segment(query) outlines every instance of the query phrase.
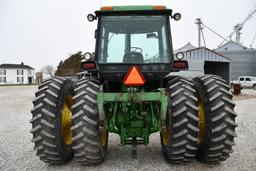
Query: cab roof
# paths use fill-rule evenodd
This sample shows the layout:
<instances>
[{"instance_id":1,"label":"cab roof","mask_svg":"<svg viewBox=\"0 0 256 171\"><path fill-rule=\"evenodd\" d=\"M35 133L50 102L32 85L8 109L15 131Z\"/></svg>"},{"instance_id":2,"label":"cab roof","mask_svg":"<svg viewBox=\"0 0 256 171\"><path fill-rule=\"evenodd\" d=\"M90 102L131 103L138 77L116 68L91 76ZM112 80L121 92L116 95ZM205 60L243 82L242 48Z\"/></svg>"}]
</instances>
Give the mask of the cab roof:
<instances>
[{"instance_id":1,"label":"cab roof","mask_svg":"<svg viewBox=\"0 0 256 171\"><path fill-rule=\"evenodd\" d=\"M166 6L154 5L140 5L136 6L105 6L101 7L100 11L131 11L146 10L165 10L167 9Z\"/></svg>"},{"instance_id":2,"label":"cab roof","mask_svg":"<svg viewBox=\"0 0 256 171\"><path fill-rule=\"evenodd\" d=\"M103 15L137 15L135 14L144 15L172 15L172 11L171 9L167 9L166 6L161 6L147 5L144 5L140 6L105 6L101 7L101 9L97 11L95 11L96 16Z\"/></svg>"}]
</instances>

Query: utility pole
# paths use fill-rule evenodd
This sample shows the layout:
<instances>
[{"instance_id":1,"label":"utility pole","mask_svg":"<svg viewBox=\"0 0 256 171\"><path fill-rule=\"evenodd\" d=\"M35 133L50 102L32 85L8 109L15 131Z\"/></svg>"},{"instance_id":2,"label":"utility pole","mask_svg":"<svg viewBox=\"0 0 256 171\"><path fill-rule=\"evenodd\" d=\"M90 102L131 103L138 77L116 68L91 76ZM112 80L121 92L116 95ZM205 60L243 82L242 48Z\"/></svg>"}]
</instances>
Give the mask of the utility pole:
<instances>
[{"instance_id":1,"label":"utility pole","mask_svg":"<svg viewBox=\"0 0 256 171\"><path fill-rule=\"evenodd\" d=\"M234 29L236 37L236 43L241 44L240 37L240 36L242 33L241 34L242 26L239 24L238 24L234 26Z\"/></svg>"},{"instance_id":2,"label":"utility pole","mask_svg":"<svg viewBox=\"0 0 256 171\"><path fill-rule=\"evenodd\" d=\"M199 25L198 26L198 47L201 47L201 32L203 28L202 27L202 23L201 18L197 18L195 24Z\"/></svg>"}]
</instances>

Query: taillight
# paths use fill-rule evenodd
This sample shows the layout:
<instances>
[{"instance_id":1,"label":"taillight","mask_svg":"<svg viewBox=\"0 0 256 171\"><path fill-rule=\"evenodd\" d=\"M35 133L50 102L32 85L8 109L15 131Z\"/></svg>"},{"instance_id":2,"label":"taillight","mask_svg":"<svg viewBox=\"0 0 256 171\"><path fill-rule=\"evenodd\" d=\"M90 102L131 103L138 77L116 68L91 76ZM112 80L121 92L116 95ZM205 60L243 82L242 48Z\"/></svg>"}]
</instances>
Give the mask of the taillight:
<instances>
[{"instance_id":1,"label":"taillight","mask_svg":"<svg viewBox=\"0 0 256 171\"><path fill-rule=\"evenodd\" d=\"M188 62L184 60L180 60L178 61L174 61L173 68L177 70L187 70L188 68Z\"/></svg>"},{"instance_id":2,"label":"taillight","mask_svg":"<svg viewBox=\"0 0 256 171\"><path fill-rule=\"evenodd\" d=\"M82 66L83 69L95 69L96 68L96 64L93 62L89 62L91 63L83 63Z\"/></svg>"}]
</instances>

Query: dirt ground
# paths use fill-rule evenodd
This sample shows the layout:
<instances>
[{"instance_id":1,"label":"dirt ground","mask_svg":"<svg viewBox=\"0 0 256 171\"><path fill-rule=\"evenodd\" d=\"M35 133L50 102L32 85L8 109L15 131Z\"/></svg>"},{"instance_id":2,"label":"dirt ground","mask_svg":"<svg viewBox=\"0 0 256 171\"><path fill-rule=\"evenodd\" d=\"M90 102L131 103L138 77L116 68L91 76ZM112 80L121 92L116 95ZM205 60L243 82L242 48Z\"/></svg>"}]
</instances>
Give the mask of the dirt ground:
<instances>
[{"instance_id":1,"label":"dirt ground","mask_svg":"<svg viewBox=\"0 0 256 171\"><path fill-rule=\"evenodd\" d=\"M131 146L121 146L119 143L119 138L117 135L111 134L109 138L109 142L108 155L104 163L99 166L90 167L80 166L77 162L73 160L66 164L54 166L43 163L36 157L31 140L32 136L29 132L31 125L29 122L32 116L30 112L32 105L32 101L34 97L34 93L38 88L35 86L18 86L0 87L0 164L0 170L77 170L107 170L111 171L124 170L130 171L135 170L151 171L156 170L168 171L173 170L194 170L198 171L215 170L230 170L234 171L247 170L256 170L256 101L256 90L244 89L242 91L242 95L234 97L234 99L237 105L235 109L238 114L237 120L238 126L237 131L236 145L233 149L233 153L230 158L226 161L216 165L205 165L195 160L188 164L184 165L172 165L167 163L164 159L161 153L160 141L159 134L153 134L150 138L150 144L147 146L139 146L137 159L131 159Z\"/></svg>"}]
</instances>

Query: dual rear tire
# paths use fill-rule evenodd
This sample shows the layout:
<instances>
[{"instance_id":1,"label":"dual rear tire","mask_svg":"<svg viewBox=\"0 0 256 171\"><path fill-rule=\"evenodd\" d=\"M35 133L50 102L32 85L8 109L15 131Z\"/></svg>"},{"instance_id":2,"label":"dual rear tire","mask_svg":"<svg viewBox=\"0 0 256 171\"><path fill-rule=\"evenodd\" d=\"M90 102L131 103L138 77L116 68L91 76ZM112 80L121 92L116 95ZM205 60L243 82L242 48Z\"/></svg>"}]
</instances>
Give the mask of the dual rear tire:
<instances>
[{"instance_id":1,"label":"dual rear tire","mask_svg":"<svg viewBox=\"0 0 256 171\"><path fill-rule=\"evenodd\" d=\"M201 161L209 163L213 163L226 160L232 152L232 148L236 136L235 129L237 125L235 121L236 114L233 109L235 105L232 101L232 95L229 90L229 87L222 78L212 75L206 75L192 80L182 77L173 77L168 83L169 104L168 111L166 118L166 127L160 132L162 152L166 160L171 163L177 163L188 162L196 157ZM33 135L32 141L37 154L42 161L53 164L64 163L70 160L74 155L77 161L83 165L96 165L102 163L106 157L108 141L108 133L106 128L99 129L99 115L97 107L97 100L100 84L98 80L91 78L85 78L73 85L70 80L58 77L47 81L39 86L39 90L36 93L36 99L33 101L34 107L31 112L33 116L31 120L32 126L31 132Z\"/></svg>"},{"instance_id":2,"label":"dual rear tire","mask_svg":"<svg viewBox=\"0 0 256 171\"><path fill-rule=\"evenodd\" d=\"M71 102L74 91L72 83L68 80L63 78L58 77L53 79L48 80L39 86L39 89L36 93L36 99L33 101L34 107L31 112L33 116L30 121L32 124L32 128L30 132L33 134L32 142L34 143L34 148L36 151L36 153L43 162L54 164L65 163L71 159L73 155L72 144L72 137L70 129L71 125Z\"/></svg>"},{"instance_id":3,"label":"dual rear tire","mask_svg":"<svg viewBox=\"0 0 256 171\"><path fill-rule=\"evenodd\" d=\"M73 98L73 105L72 107L73 115L72 119L73 123L72 129L73 137L73 148L75 152L74 155L76 159L80 164L85 165L94 165L99 164L103 162L107 154L108 136L107 128L99 129L99 115L97 105L97 97L99 90L100 86L100 82L98 80L91 78L84 78L78 82L76 86L75 93L76 94Z\"/></svg>"},{"instance_id":4,"label":"dual rear tire","mask_svg":"<svg viewBox=\"0 0 256 171\"><path fill-rule=\"evenodd\" d=\"M230 157L230 153L232 153L232 146L235 145L234 140L236 136L235 129L237 125L234 118L238 115L234 111L235 104L232 101L232 95L229 90L230 88L221 77L214 75L206 75L201 77L197 77L193 80L190 80L183 77L173 77L168 83L168 91L170 99L168 112L166 120L166 130L164 130L160 133L162 150L164 156L167 161L171 163L179 163L191 161L195 156L201 161L207 163L216 163L220 161L223 161Z\"/></svg>"},{"instance_id":5,"label":"dual rear tire","mask_svg":"<svg viewBox=\"0 0 256 171\"><path fill-rule=\"evenodd\" d=\"M57 77L46 81L39 86L39 90L35 93L36 97L34 101L33 100L34 107L31 112L33 116L30 122L32 123L32 128L30 132L33 134L32 142L34 143L34 148L38 157L46 163L57 164L68 162L74 155L78 162L84 165L91 165L98 164L104 161L107 151L108 133L106 129L101 129L99 132L99 116L97 108L97 96L99 89L99 81L92 78L86 78L80 81L74 86L69 79Z\"/></svg>"},{"instance_id":6,"label":"dual rear tire","mask_svg":"<svg viewBox=\"0 0 256 171\"><path fill-rule=\"evenodd\" d=\"M201 106L199 114L199 117L205 118L202 121L204 126L200 133L198 150L197 152L197 156L200 161L208 163L215 163L220 161L224 161L230 157L230 153L232 153L232 148L235 144L233 139L237 136L234 129L238 126L237 125L234 118L238 115L234 111L235 104L232 101L232 95L230 91L230 87L226 83L221 77L214 75L208 75L199 77L194 80L194 84ZM205 115L201 116L200 115Z\"/></svg>"},{"instance_id":7,"label":"dual rear tire","mask_svg":"<svg viewBox=\"0 0 256 171\"><path fill-rule=\"evenodd\" d=\"M196 92L193 87L192 81L182 77L175 77L168 82L169 106L166 121L166 127L160 134L161 138L161 142L162 152L166 160L171 163L175 163L188 162L195 157L197 148L197 140L199 129L198 130L197 101Z\"/></svg>"}]
</instances>

